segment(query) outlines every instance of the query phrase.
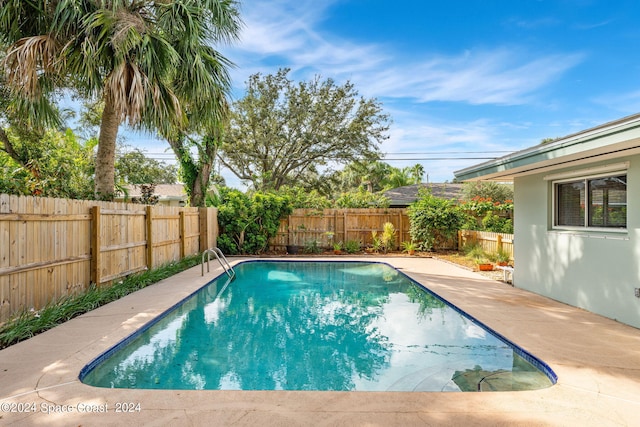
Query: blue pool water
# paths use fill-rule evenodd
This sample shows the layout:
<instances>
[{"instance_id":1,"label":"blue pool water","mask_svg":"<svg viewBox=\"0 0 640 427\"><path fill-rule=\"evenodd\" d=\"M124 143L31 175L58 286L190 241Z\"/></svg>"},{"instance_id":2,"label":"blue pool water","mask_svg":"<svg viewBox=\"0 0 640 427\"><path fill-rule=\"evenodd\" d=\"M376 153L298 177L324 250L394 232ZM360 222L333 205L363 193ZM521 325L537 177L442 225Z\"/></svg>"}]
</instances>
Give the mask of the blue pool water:
<instances>
[{"instance_id":1,"label":"blue pool water","mask_svg":"<svg viewBox=\"0 0 640 427\"><path fill-rule=\"evenodd\" d=\"M473 391L528 390L547 387L555 383L555 375L546 365L507 341L419 285L397 270L385 264L356 262L303 262L251 261L236 265L237 278L232 282L222 275L171 310L86 366L80 374L81 382L98 387L156 389L409 391Z\"/></svg>"}]
</instances>

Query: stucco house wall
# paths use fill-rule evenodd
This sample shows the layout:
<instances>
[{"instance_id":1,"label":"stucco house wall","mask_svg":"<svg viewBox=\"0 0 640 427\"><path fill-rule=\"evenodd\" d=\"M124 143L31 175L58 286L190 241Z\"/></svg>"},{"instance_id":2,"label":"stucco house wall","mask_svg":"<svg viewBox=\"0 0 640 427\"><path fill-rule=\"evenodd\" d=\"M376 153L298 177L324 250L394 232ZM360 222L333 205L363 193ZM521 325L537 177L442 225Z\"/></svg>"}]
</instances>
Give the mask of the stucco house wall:
<instances>
[{"instance_id":1,"label":"stucco house wall","mask_svg":"<svg viewBox=\"0 0 640 427\"><path fill-rule=\"evenodd\" d=\"M516 263L514 282L516 286L619 321L640 328L640 304L634 293L635 288L640 288L640 155L615 159L615 163L628 160L627 179L627 231L622 233L585 230L568 230L554 229L552 225L552 209L553 197L552 182L544 179L545 173L514 178L515 193L514 198L514 256ZM556 170L560 173L583 169L578 167ZM596 162L590 166L605 165L612 162Z\"/></svg>"},{"instance_id":2,"label":"stucco house wall","mask_svg":"<svg viewBox=\"0 0 640 427\"><path fill-rule=\"evenodd\" d=\"M513 285L640 328L640 114L635 114L576 133L455 172L456 178L462 181L480 181L514 182L514 248L515 270L513 274ZM615 197L620 197L621 188L625 188L626 202L607 199L603 189L598 203L594 198L592 208L607 207L615 222L599 227L583 223L586 200L576 198L575 182L584 178L586 183L608 175L610 179L596 185L605 186L610 185ZM566 198L562 199L562 222L575 226L554 226L554 182L562 186ZM614 226L626 205L626 225ZM621 180L615 180L621 175L626 175L626 184ZM596 220L604 221L604 214ZM582 206L575 210L578 201Z\"/></svg>"}]
</instances>

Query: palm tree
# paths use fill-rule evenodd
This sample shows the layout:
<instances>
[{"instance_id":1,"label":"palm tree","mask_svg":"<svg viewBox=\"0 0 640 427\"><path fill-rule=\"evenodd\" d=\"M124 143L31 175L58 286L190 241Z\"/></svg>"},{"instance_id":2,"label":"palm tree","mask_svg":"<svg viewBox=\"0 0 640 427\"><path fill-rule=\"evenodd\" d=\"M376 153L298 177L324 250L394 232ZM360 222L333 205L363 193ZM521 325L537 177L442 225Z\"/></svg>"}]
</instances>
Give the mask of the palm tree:
<instances>
[{"instance_id":1,"label":"palm tree","mask_svg":"<svg viewBox=\"0 0 640 427\"><path fill-rule=\"evenodd\" d=\"M381 190L384 188L384 184L387 177L391 172L392 168L389 164L379 161L371 161L363 164L361 168L361 184L366 186L367 192L376 192Z\"/></svg>"},{"instance_id":2,"label":"palm tree","mask_svg":"<svg viewBox=\"0 0 640 427\"><path fill-rule=\"evenodd\" d=\"M415 164L414 166L410 168L412 179L413 177L414 183L415 184L420 184L422 181L424 174L424 168L422 164Z\"/></svg>"},{"instance_id":3,"label":"palm tree","mask_svg":"<svg viewBox=\"0 0 640 427\"><path fill-rule=\"evenodd\" d=\"M116 139L119 125L127 120L131 126L160 131L164 135L204 126L212 120L221 120L230 83L227 70L231 63L207 44L236 41L241 26L237 4L235 0L185 0L163 1L120 0L102 1L70 0L27 2L12 0L0 0L0 41L8 49L4 64L7 70L7 81L17 97L35 101L59 88L74 88L82 97L102 99L104 103L96 162L95 197L110 200L114 194L114 171Z\"/></svg>"},{"instance_id":4,"label":"palm tree","mask_svg":"<svg viewBox=\"0 0 640 427\"><path fill-rule=\"evenodd\" d=\"M396 188L406 186L411 184L412 179L410 175L411 173L410 168L406 167L401 169L397 168L393 168L391 172L387 178L388 188Z\"/></svg>"}]
</instances>

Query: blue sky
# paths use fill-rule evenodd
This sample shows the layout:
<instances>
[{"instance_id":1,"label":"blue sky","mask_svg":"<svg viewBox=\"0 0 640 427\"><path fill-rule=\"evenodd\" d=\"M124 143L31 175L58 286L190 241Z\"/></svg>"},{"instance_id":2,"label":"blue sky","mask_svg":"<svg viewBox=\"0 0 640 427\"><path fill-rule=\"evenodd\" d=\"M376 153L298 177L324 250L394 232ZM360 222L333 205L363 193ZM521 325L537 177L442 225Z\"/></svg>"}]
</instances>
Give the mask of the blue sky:
<instances>
[{"instance_id":1,"label":"blue sky","mask_svg":"<svg viewBox=\"0 0 640 427\"><path fill-rule=\"evenodd\" d=\"M255 73L271 74L283 67L290 67L293 80L308 80L316 75L342 82L350 80L364 97L378 99L393 120L387 141L381 147L391 165L399 167L422 162L431 182L452 181L453 171L484 161L467 157L494 157L538 144L543 138L563 136L640 111L640 8L635 1L559 0L452 0L446 1L410 0L281 0L269 1L247 0L240 3L245 26L240 44L218 47L237 66L232 71L235 98L242 97L248 76ZM128 142L155 153L166 149L166 145L140 137L128 138ZM228 173L224 173L229 185L237 186L239 182ZM456 158L452 160L414 160L440 157Z\"/></svg>"}]
</instances>

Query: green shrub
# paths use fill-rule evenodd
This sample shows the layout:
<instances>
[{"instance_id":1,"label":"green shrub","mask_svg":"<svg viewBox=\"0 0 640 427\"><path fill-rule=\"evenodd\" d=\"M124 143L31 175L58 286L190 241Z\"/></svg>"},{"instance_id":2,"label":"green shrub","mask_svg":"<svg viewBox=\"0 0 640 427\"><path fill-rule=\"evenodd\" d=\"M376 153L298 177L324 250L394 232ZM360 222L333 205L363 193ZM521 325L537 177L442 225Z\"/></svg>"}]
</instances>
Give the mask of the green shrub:
<instances>
[{"instance_id":1,"label":"green shrub","mask_svg":"<svg viewBox=\"0 0 640 427\"><path fill-rule=\"evenodd\" d=\"M358 190L350 192L342 193L335 202L335 206L338 208L385 208L389 206L390 202L388 198L381 194L368 192L362 188Z\"/></svg>"},{"instance_id":2,"label":"green shrub","mask_svg":"<svg viewBox=\"0 0 640 427\"><path fill-rule=\"evenodd\" d=\"M486 257L486 255L483 249L479 244L475 243L471 244L469 244L464 246L463 251L466 257L477 259L481 258Z\"/></svg>"},{"instance_id":3,"label":"green shrub","mask_svg":"<svg viewBox=\"0 0 640 427\"><path fill-rule=\"evenodd\" d=\"M500 184L488 181L489 182L467 182L463 184L462 195L464 200L470 201L474 199L489 199L501 203L509 203L513 200L514 196L513 186L511 185Z\"/></svg>"},{"instance_id":4,"label":"green shrub","mask_svg":"<svg viewBox=\"0 0 640 427\"><path fill-rule=\"evenodd\" d=\"M482 220L483 230L486 231L500 233L506 233L513 234L513 223L511 219L501 217L491 212L488 212Z\"/></svg>"},{"instance_id":5,"label":"green shrub","mask_svg":"<svg viewBox=\"0 0 640 427\"><path fill-rule=\"evenodd\" d=\"M307 209L315 209L320 210L332 207L333 201L324 196L314 189L310 190L310 191L302 187L296 186L292 187L284 186L276 193L284 197L288 197L291 201L291 207L294 209L302 208Z\"/></svg>"},{"instance_id":6,"label":"green shrub","mask_svg":"<svg viewBox=\"0 0 640 427\"><path fill-rule=\"evenodd\" d=\"M234 189L225 188L220 191L220 195L216 200L218 211L218 223L220 228L218 240L218 246L224 252L230 254L260 254L267 249L269 240L275 236L279 228L281 218L291 213L292 209L288 198L276 195L256 192L251 196Z\"/></svg>"},{"instance_id":7,"label":"green shrub","mask_svg":"<svg viewBox=\"0 0 640 427\"><path fill-rule=\"evenodd\" d=\"M347 253L352 254L360 251L361 245L359 241L352 240L348 240L344 245L344 248Z\"/></svg>"},{"instance_id":8,"label":"green shrub","mask_svg":"<svg viewBox=\"0 0 640 427\"><path fill-rule=\"evenodd\" d=\"M466 219L466 214L457 207L451 201L433 196L430 192L423 190L420 193L420 198L408 207L408 214L410 221L410 234L413 241L419 242L420 249L425 250L431 250L444 244L454 238L460 228Z\"/></svg>"},{"instance_id":9,"label":"green shrub","mask_svg":"<svg viewBox=\"0 0 640 427\"><path fill-rule=\"evenodd\" d=\"M310 254L317 254L322 252L322 250L319 246L318 241L314 239L315 240L310 240L305 243L305 245L304 252Z\"/></svg>"}]
</instances>

